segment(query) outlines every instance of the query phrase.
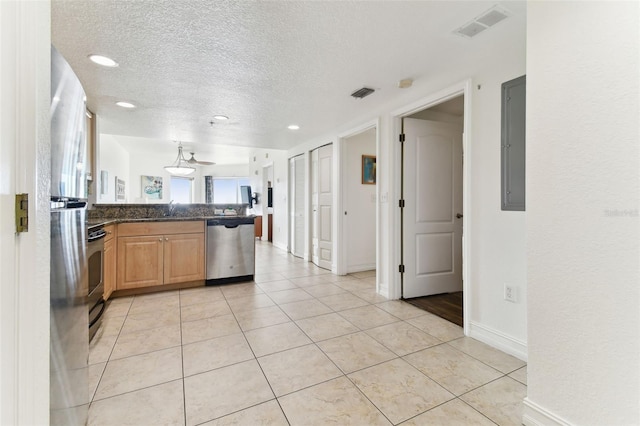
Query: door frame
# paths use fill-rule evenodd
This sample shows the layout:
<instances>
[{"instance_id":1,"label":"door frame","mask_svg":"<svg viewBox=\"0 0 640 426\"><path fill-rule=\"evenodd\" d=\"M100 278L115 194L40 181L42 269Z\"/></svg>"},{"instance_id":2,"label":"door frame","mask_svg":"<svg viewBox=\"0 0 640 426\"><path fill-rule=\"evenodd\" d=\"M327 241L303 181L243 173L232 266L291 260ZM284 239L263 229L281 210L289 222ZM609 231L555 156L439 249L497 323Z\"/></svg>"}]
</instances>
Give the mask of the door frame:
<instances>
[{"instance_id":1,"label":"door frame","mask_svg":"<svg viewBox=\"0 0 640 426\"><path fill-rule=\"evenodd\" d=\"M331 163L331 189L332 193L331 198L332 207L331 220L331 227L332 231L331 236L331 257L330 268L326 268L332 273L337 274L337 262L336 255L338 257L336 240L337 236L337 209L336 211L338 185L337 180L338 179L336 167L337 161L337 146L335 142L329 140L329 142L318 145L307 151L308 157L307 172L308 192L307 216L309 220L307 230L308 241L306 243L306 247L309 252L309 257L308 261L319 267L321 266L313 261L313 234L316 219L313 214L313 152L330 145L332 146ZM320 256L317 261L320 263Z\"/></svg>"},{"instance_id":2,"label":"door frame","mask_svg":"<svg viewBox=\"0 0 640 426\"><path fill-rule=\"evenodd\" d=\"M401 144L397 142L399 136L402 132L402 118L403 118L461 95L464 95L463 136L462 134L463 154L463 231L462 253L463 259L462 271L463 287L463 322L464 334L468 335L471 307L473 284L470 280L470 266L473 261L471 249L471 225L470 214L472 206L471 192L472 184L471 180L472 152L471 130L472 122L472 79L467 79L391 112L393 134L392 135L395 171L394 176L395 183L394 188L398 200L401 193L402 167ZM400 208L393 208L393 224L397 233L394 243L394 258L391 266L396 270L401 263L402 236ZM402 294L401 277L399 272L394 274L389 291L390 297L394 299L400 299Z\"/></svg>"},{"instance_id":3,"label":"door frame","mask_svg":"<svg viewBox=\"0 0 640 426\"><path fill-rule=\"evenodd\" d=\"M307 206L306 198L308 195L306 190L307 166L307 157L304 152L287 158L287 171L288 175L287 186L288 197L287 202L287 219L288 241L288 246L287 251L297 257L293 251L295 241L294 222L291 216L291 209L295 210L295 187L296 183L295 174L291 174L291 168L292 160L295 164L295 159L300 157L302 163L305 168L303 180L299 184L305 189L302 201L304 209L302 223L303 227L302 236L303 241L300 259L308 260L308 250L305 242L308 235L306 231L307 211L306 212Z\"/></svg>"},{"instance_id":4,"label":"door frame","mask_svg":"<svg viewBox=\"0 0 640 426\"><path fill-rule=\"evenodd\" d=\"M346 275L348 261L346 232L344 232L346 219L344 217L344 213L346 205L347 188L346 173L346 159L347 139L371 129L376 129L376 154L377 162L380 163L380 119L376 118L339 134L337 140L335 149L337 157L336 160L336 182L338 183L336 189L337 197L335 197L336 207L336 226L334 227L336 234L335 238L336 244L336 269L335 273L338 275ZM377 184L375 189L376 197L376 204L375 208L376 220L376 271L380 270L380 199L380 185ZM376 291L379 292L380 274L376 273Z\"/></svg>"},{"instance_id":5,"label":"door frame","mask_svg":"<svg viewBox=\"0 0 640 426\"><path fill-rule=\"evenodd\" d=\"M0 279L0 309L3 321L0 331L1 356L0 424L48 424L49 417L50 280L50 92L51 10L49 1L37 2L0 2L0 40L0 54L2 70L0 85L5 96L0 107L1 120L0 133L3 137L0 163L8 175L4 186L0 233L0 248L3 254L0 264L3 273ZM19 234L15 232L14 193L29 193L29 231Z\"/></svg>"},{"instance_id":6,"label":"door frame","mask_svg":"<svg viewBox=\"0 0 640 426\"><path fill-rule=\"evenodd\" d=\"M275 183L273 180L275 175L274 168L274 161L262 165L262 192L259 196L259 201L262 205L262 230L263 234L261 237L261 241L268 240L269 227L268 222L268 217L269 213L267 205L267 186L269 179L269 170L272 177L271 180L273 187ZM270 242L273 244L273 241Z\"/></svg>"}]
</instances>

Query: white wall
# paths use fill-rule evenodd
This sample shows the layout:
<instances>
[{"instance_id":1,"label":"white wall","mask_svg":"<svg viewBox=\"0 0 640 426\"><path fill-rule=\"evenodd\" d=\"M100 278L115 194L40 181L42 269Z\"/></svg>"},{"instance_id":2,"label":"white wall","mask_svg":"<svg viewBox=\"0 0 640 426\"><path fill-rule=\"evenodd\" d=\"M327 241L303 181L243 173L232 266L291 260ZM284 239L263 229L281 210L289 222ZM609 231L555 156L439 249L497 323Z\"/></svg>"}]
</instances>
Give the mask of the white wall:
<instances>
[{"instance_id":1,"label":"white wall","mask_svg":"<svg viewBox=\"0 0 640 426\"><path fill-rule=\"evenodd\" d=\"M263 238L266 242L266 215L270 211L273 215L273 245L284 250L288 250L288 158L285 150L265 149L251 149L249 159L249 175L252 191L259 194L259 203L249 212L258 215L263 215ZM267 210L267 190L264 186L264 173L271 164L273 195L273 208Z\"/></svg>"},{"instance_id":2,"label":"white wall","mask_svg":"<svg viewBox=\"0 0 640 426\"><path fill-rule=\"evenodd\" d=\"M165 171L163 167L175 161L175 155L168 155L163 152L155 152L146 145L139 151L129 151L120 144L116 135L101 134L99 140L98 180L97 185L98 203L115 203L115 176L126 181L126 203L169 203L171 199L171 174ZM204 188L204 176L227 177L249 177L249 164L218 164L211 166L196 166L196 171L187 177L193 178L193 203L205 203ZM142 195L141 178L143 176L161 176L163 180L163 195L161 200L145 200ZM100 194L100 170L106 170L108 174L108 192L105 196Z\"/></svg>"},{"instance_id":3,"label":"white wall","mask_svg":"<svg viewBox=\"0 0 640 426\"><path fill-rule=\"evenodd\" d=\"M94 181L96 182L95 189L98 203L116 203L115 194L115 177L125 180L126 196L125 202L133 202L131 195L130 162L130 155L118 142L114 136L105 134L99 135L98 152L99 153ZM108 175L107 184L107 190L105 194L101 194L102 181L102 171L106 171Z\"/></svg>"},{"instance_id":4,"label":"white wall","mask_svg":"<svg viewBox=\"0 0 640 426\"><path fill-rule=\"evenodd\" d=\"M527 85L527 224L529 348L528 387L524 420L526 424L640 425L640 226L639 221L640 201L639 60L640 2L532 2L528 4Z\"/></svg>"},{"instance_id":5,"label":"white wall","mask_svg":"<svg viewBox=\"0 0 640 426\"><path fill-rule=\"evenodd\" d=\"M347 273L375 269L376 255L376 185L361 184L362 155L376 155L376 129L374 128L344 140L346 155L346 173L344 177L346 181L343 187L345 191L344 198L345 202L344 209L348 213L345 219L346 257L346 265Z\"/></svg>"},{"instance_id":6,"label":"white wall","mask_svg":"<svg viewBox=\"0 0 640 426\"><path fill-rule=\"evenodd\" d=\"M489 63L475 75L472 97L472 119L470 135L470 153L465 153L465 161L471 161L471 173L470 186L471 206L469 210L465 205L464 215L469 215L468 228L463 233L470 238L471 255L468 299L469 303L469 335L490 343L526 360L527 325L526 308L527 304L526 261L526 212L501 211L501 83L525 74L525 46L506 55L498 63ZM510 284L516 291L517 303L504 301L504 284Z\"/></svg>"},{"instance_id":7,"label":"white wall","mask_svg":"<svg viewBox=\"0 0 640 426\"><path fill-rule=\"evenodd\" d=\"M398 134L400 130L398 117L410 111L415 112L448 90L464 88L466 79L470 79L472 88L469 97L472 115L465 132L470 142L470 150L465 153L465 161L470 163L470 184L467 189L471 206L464 213L470 226L464 231L472 254L463 261L470 266L467 282L469 305L469 335L523 359L527 358L527 316L526 249L525 240L526 212L501 212L500 207L500 103L501 83L526 74L524 30L521 38L514 37L509 44L487 53L482 61L465 63L459 68L416 81L411 89L398 92L398 96L393 102L373 108L361 120L347 123L334 131L309 141L304 141L287 152L289 157L304 153L327 143L340 140L340 135L367 122L377 121L380 141L378 148L378 229L380 262L377 266L378 291L384 296L400 297L400 286L398 269L400 240L398 203L400 174ZM517 288L518 303L505 302L503 293L505 282ZM516 25L524 27L524 23L513 17L504 25ZM335 224L343 220L336 207ZM336 193L335 204L341 207L341 201ZM334 250L340 250L336 241Z\"/></svg>"}]
</instances>

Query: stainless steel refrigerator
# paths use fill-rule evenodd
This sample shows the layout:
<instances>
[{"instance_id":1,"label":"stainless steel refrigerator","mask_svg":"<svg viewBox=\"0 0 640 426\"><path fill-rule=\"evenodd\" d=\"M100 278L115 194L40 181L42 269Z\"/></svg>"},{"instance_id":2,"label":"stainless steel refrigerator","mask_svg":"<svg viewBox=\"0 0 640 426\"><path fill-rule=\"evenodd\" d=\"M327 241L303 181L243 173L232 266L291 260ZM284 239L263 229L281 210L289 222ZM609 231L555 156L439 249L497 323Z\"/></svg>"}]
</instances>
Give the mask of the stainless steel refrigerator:
<instances>
[{"instance_id":1,"label":"stainless steel refrigerator","mask_svg":"<svg viewBox=\"0 0 640 426\"><path fill-rule=\"evenodd\" d=\"M88 284L86 250L87 245L86 208L86 118L85 93L77 77L63 57L52 46L51 53L51 221L51 241L50 314L51 326L50 351L50 425L83 425L87 423L89 399L88 370L89 339L88 334L88 308L87 304Z\"/></svg>"}]
</instances>

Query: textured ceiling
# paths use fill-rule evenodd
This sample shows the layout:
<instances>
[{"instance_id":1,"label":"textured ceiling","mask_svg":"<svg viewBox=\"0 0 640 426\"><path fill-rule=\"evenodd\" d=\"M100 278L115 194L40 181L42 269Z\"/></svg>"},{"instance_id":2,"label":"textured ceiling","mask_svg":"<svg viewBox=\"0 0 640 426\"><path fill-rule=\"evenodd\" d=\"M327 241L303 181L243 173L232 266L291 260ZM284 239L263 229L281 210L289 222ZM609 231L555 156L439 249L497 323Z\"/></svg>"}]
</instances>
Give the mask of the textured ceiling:
<instances>
[{"instance_id":1,"label":"textured ceiling","mask_svg":"<svg viewBox=\"0 0 640 426\"><path fill-rule=\"evenodd\" d=\"M162 141L181 140L191 144L200 153L213 144L286 149L334 130L346 123L370 118L372 110L416 88L421 82L443 75L457 80L468 77L469 64L490 60L493 52L515 42L524 47L525 2L500 2L513 16L470 40L453 34L454 30L493 6L497 2L369 1L213 1L188 0L118 1L52 0L52 37L54 46L67 58L85 87L89 107L101 117L101 132ZM104 68L91 63L86 57L92 53L110 56L121 65L116 68ZM375 93L362 100L351 99L350 93L364 86L375 88ZM121 99L139 105L135 110L125 110L113 104ZM399 89L396 82L404 78L414 78L414 88ZM209 124L215 114L229 115L230 121ZM300 125L300 131L289 131L286 126L293 123Z\"/></svg>"}]
</instances>

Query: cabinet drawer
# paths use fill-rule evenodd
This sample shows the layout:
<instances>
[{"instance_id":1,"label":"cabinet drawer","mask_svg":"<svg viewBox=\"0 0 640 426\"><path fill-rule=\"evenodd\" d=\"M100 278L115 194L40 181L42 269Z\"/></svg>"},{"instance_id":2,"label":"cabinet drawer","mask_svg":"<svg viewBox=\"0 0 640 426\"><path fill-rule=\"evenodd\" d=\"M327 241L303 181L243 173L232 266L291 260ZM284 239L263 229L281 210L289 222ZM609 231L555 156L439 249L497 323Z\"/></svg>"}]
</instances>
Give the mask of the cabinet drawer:
<instances>
[{"instance_id":1,"label":"cabinet drawer","mask_svg":"<svg viewBox=\"0 0 640 426\"><path fill-rule=\"evenodd\" d=\"M204 233L204 220L198 220L196 221L177 221L155 222L136 222L119 224L118 229L118 237L129 236L167 235L175 234Z\"/></svg>"}]
</instances>

